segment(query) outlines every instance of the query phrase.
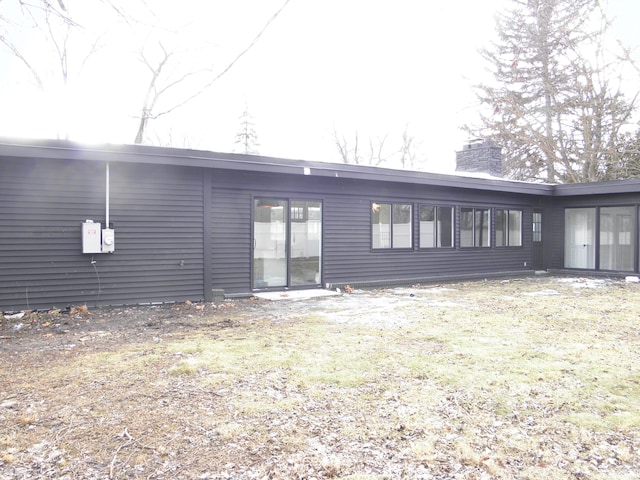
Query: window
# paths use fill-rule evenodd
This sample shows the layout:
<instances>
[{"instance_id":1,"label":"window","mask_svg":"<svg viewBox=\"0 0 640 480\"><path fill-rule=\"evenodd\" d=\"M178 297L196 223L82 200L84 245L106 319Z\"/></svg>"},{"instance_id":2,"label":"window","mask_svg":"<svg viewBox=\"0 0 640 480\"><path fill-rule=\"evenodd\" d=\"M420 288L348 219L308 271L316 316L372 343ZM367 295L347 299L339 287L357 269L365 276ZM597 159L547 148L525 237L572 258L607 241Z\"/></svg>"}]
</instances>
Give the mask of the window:
<instances>
[{"instance_id":1,"label":"window","mask_svg":"<svg viewBox=\"0 0 640 480\"><path fill-rule=\"evenodd\" d=\"M298 222L305 222L306 220L306 208L297 206L291 206L290 209L290 215L291 221Z\"/></svg>"},{"instance_id":2,"label":"window","mask_svg":"<svg viewBox=\"0 0 640 480\"><path fill-rule=\"evenodd\" d=\"M460 241L461 247L490 247L490 213L489 209L483 208L468 208L462 207L460 217Z\"/></svg>"},{"instance_id":3,"label":"window","mask_svg":"<svg viewBox=\"0 0 640 480\"><path fill-rule=\"evenodd\" d=\"M422 205L419 208L420 224L419 223L420 232L420 248L449 247L453 247L453 240L454 236L453 231L454 224L453 219L453 207L445 207Z\"/></svg>"},{"instance_id":4,"label":"window","mask_svg":"<svg viewBox=\"0 0 640 480\"><path fill-rule=\"evenodd\" d=\"M496 212L496 246L522 246L522 211L518 210L506 210L498 209Z\"/></svg>"},{"instance_id":5,"label":"window","mask_svg":"<svg viewBox=\"0 0 640 480\"><path fill-rule=\"evenodd\" d=\"M533 220L532 227L533 233L532 232L533 239L532 237L533 242L542 242L542 212L533 212Z\"/></svg>"},{"instance_id":6,"label":"window","mask_svg":"<svg viewBox=\"0 0 640 480\"><path fill-rule=\"evenodd\" d=\"M412 248L412 204L398 204L372 203L372 248L376 249L399 248Z\"/></svg>"}]
</instances>

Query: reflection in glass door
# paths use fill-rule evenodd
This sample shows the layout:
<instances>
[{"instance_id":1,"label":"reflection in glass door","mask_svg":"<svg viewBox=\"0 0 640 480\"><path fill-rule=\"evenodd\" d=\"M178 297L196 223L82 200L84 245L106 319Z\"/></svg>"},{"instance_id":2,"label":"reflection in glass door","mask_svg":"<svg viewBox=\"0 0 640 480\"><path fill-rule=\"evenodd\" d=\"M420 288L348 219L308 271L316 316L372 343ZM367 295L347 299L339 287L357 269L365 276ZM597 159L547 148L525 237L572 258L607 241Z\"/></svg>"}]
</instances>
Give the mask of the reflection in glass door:
<instances>
[{"instance_id":1,"label":"reflection in glass door","mask_svg":"<svg viewBox=\"0 0 640 480\"><path fill-rule=\"evenodd\" d=\"M321 251L321 227L322 223L321 212L321 203L317 201L300 201L292 200L290 211L291 252L290 269L290 286L320 285Z\"/></svg>"},{"instance_id":2,"label":"reflection in glass door","mask_svg":"<svg viewBox=\"0 0 640 480\"><path fill-rule=\"evenodd\" d=\"M318 201L288 200L268 198L254 198L253 219L254 245L253 254L253 289L285 287L317 286L321 284L321 270L322 204Z\"/></svg>"},{"instance_id":3,"label":"reflection in glass door","mask_svg":"<svg viewBox=\"0 0 640 480\"><path fill-rule=\"evenodd\" d=\"M623 206L619 207L600 207L600 263L599 268L604 270L633 271L634 267L634 258L633 235L634 228L633 221L635 207L631 206Z\"/></svg>"},{"instance_id":4,"label":"reflection in glass door","mask_svg":"<svg viewBox=\"0 0 640 480\"><path fill-rule=\"evenodd\" d=\"M254 242L253 259L253 288L282 287L287 286L287 224L288 202L285 200L263 198L254 200L253 223Z\"/></svg>"},{"instance_id":5,"label":"reflection in glass door","mask_svg":"<svg viewBox=\"0 0 640 480\"><path fill-rule=\"evenodd\" d=\"M569 208L565 210L565 259L564 263L566 268L574 268L595 269L595 208Z\"/></svg>"}]
</instances>

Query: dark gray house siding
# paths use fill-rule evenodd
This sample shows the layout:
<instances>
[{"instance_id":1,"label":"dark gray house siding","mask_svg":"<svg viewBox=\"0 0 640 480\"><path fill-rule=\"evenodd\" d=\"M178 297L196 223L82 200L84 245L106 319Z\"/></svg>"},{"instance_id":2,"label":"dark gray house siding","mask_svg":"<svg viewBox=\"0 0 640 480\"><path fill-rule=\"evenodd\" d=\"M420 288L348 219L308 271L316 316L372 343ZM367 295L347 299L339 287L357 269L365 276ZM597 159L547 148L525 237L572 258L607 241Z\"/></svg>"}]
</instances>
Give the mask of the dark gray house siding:
<instances>
[{"instance_id":1,"label":"dark gray house siding","mask_svg":"<svg viewBox=\"0 0 640 480\"><path fill-rule=\"evenodd\" d=\"M82 255L81 222L90 219L105 224L105 164L62 160L21 159L3 159L0 165L0 303L3 310L63 307L70 304L108 305L147 302L180 301L203 298L203 204L202 175L198 170L178 167L158 166L147 170L142 165L119 164L111 165L110 219L116 230L116 254Z\"/></svg>"},{"instance_id":2,"label":"dark gray house siding","mask_svg":"<svg viewBox=\"0 0 640 480\"><path fill-rule=\"evenodd\" d=\"M376 202L409 203L413 205L413 223L417 226L419 204L456 206L455 220L459 222L459 206L481 206L491 208L513 208L523 210L523 225L531 225L532 205L536 203L536 196L417 185L407 185L395 182L378 182L326 177L288 177L277 174L215 171L213 183L213 219L212 282L213 288L224 289L227 294L246 294L251 292L251 206L253 197L274 197L286 199L311 199L321 201L323 206L323 272L321 285L342 285L347 283L365 285L461 278L531 271L532 252L530 228L523 227L523 245L517 247L460 248L459 239L453 248L419 249L418 228L414 228L413 247L407 251L373 251L371 241L371 203Z\"/></svg>"},{"instance_id":3,"label":"dark gray house siding","mask_svg":"<svg viewBox=\"0 0 640 480\"><path fill-rule=\"evenodd\" d=\"M94 267L80 255L81 241L79 236L81 219L104 215L104 181L96 182L98 170L96 165L80 165L72 161L59 161L45 165L34 159L4 160L0 166L0 305L5 309L59 305L85 297L96 298L98 289Z\"/></svg>"},{"instance_id":4,"label":"dark gray house siding","mask_svg":"<svg viewBox=\"0 0 640 480\"><path fill-rule=\"evenodd\" d=\"M451 206L455 208L455 220L459 226L461 206L471 206L493 208L509 207L523 210L524 221L531 216L531 199L462 189L412 186L389 183L381 186L363 183L338 190L351 192L332 196L325 201L326 220L325 225L325 284L386 284L392 282L401 283L472 277L480 273L487 275L530 270L531 242L526 229L522 247L494 247L495 241L487 248L461 248L458 235L453 248L419 248L418 208L421 204L426 205ZM371 204L373 202L412 204L413 208L413 247L408 250L371 250Z\"/></svg>"},{"instance_id":5,"label":"dark gray house siding","mask_svg":"<svg viewBox=\"0 0 640 480\"><path fill-rule=\"evenodd\" d=\"M84 146L62 141L0 141L0 311L58 307L76 304L105 305L212 300L212 290L223 290L227 296L251 295L255 241L253 207L255 199L272 198L290 202L304 200L321 206L321 272L312 286L383 285L531 273L533 254L532 222L534 210L543 212L544 268L563 269L564 209L577 206L635 205L634 270L638 272L638 207L640 203L640 180L583 186L526 184L495 179L399 171L357 166L140 146ZM372 230L373 203L412 205L411 248L373 249ZM419 205L455 208L455 242L451 248L420 248ZM463 247L460 242L461 208L488 208L491 213L491 238L489 247ZM105 226L107 203L115 237L115 253L82 254L81 224L88 218ZM496 209L515 210L522 212L522 245L506 247L496 246ZM109 167L108 203L106 181L107 163Z\"/></svg>"},{"instance_id":6,"label":"dark gray house siding","mask_svg":"<svg viewBox=\"0 0 640 480\"><path fill-rule=\"evenodd\" d=\"M212 216L212 249L211 253L212 263L211 275L212 288L224 290L228 294L247 293L251 288L251 247L252 243L251 234L251 192L231 189L216 177L213 184L211 218Z\"/></svg>"},{"instance_id":7,"label":"dark gray house siding","mask_svg":"<svg viewBox=\"0 0 640 480\"><path fill-rule=\"evenodd\" d=\"M547 247L552 252L552 257L548 264L549 270L566 270L564 252L565 230L565 209L570 208L592 208L599 212L600 207L613 207L626 206L634 208L634 233L631 239L634 251L633 270L629 270L625 273L638 273L640 259L638 231L640 204L640 182L634 181L627 181L607 184L614 193L601 193L605 184L581 184L560 186L559 193L554 199L554 205L552 211L551 228L553 233ZM625 185L626 191L621 189L619 185ZM603 269L606 274L615 273ZM596 220L596 231L600 221ZM629 193L628 189L635 190ZM595 271L601 270L598 267Z\"/></svg>"},{"instance_id":8,"label":"dark gray house siding","mask_svg":"<svg viewBox=\"0 0 640 480\"><path fill-rule=\"evenodd\" d=\"M203 235L203 175L201 170L187 167L159 166L151 169L141 165L116 164L111 166L111 220L116 230L116 253L96 256L96 261L105 263L105 268L110 268L116 295L108 299L109 304L116 301L116 297L125 299L125 303L141 298L148 302L196 300L203 298Z\"/></svg>"}]
</instances>

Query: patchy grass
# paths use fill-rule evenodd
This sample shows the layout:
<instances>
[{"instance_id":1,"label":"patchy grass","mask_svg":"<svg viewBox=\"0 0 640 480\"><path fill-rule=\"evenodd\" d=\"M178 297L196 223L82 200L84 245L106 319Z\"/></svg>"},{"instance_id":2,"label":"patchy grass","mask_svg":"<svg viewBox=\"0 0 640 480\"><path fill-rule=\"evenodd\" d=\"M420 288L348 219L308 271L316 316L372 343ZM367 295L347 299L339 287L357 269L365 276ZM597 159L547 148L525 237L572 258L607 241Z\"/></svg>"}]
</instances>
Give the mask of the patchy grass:
<instances>
[{"instance_id":1,"label":"patchy grass","mask_svg":"<svg viewBox=\"0 0 640 480\"><path fill-rule=\"evenodd\" d=\"M37 348L0 355L0 477L35 478L329 478L354 479L413 478L562 478L627 479L640 477L640 326L640 286L621 282L578 279L535 278L354 292L345 296L301 302L241 302L234 311L213 312L186 331L175 331L170 321L150 339L98 347L99 335L74 348L47 350L47 336Z\"/></svg>"}]
</instances>

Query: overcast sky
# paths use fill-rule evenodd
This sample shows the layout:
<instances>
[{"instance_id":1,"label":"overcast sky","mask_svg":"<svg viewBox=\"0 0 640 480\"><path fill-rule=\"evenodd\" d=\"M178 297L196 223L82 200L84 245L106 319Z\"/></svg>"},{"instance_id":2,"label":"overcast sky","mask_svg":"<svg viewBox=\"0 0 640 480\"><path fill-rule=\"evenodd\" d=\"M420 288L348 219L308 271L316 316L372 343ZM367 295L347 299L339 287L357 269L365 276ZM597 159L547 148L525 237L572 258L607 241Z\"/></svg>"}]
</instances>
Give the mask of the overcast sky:
<instances>
[{"instance_id":1,"label":"overcast sky","mask_svg":"<svg viewBox=\"0 0 640 480\"><path fill-rule=\"evenodd\" d=\"M247 104L259 138L260 154L323 161L339 160L333 142L333 129L351 140L357 131L362 140L388 135L388 146L398 146L405 126L418 143L420 157L426 157L429 170L447 171L453 168L455 153L468 140L459 127L478 118L472 85L488 77L477 51L494 37L494 13L508 4L509 0L467 0L432 2L420 0L292 0L245 56L203 96L164 119L151 124L166 139L170 133L173 145L232 152L241 114ZM122 44L116 49L106 49L88 61L79 80L72 79L73 99L65 108L58 91L40 95L30 82L25 68L7 54L0 55L0 135L55 137L58 118L49 112L62 109L68 112L71 139L131 143L136 133L135 114L144 92L144 72L131 54L126 59L122 52L132 52L130 37L111 33L108 41ZM251 40L285 0L263 0L209 1L187 0L180 2L158 2L154 8L157 17L149 22L161 30L187 24L163 44L176 49L205 42L210 46L203 58L222 70ZM618 18L616 31L628 44L640 45L634 31L640 14L640 3L635 0L609 0L611 13ZM152 36L146 29L138 29L149 43L148 55L154 55ZM194 69L203 61L200 49L194 52Z\"/></svg>"}]
</instances>

